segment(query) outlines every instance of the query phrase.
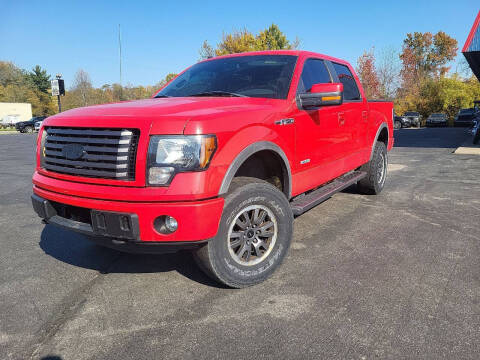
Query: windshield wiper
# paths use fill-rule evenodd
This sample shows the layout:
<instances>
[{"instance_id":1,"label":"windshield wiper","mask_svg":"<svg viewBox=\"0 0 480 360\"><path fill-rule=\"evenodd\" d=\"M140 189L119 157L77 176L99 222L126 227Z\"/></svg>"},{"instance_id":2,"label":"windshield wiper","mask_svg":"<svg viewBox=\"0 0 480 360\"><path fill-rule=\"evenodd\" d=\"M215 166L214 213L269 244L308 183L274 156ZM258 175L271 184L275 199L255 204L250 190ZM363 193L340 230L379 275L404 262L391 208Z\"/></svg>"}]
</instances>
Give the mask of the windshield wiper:
<instances>
[{"instance_id":1,"label":"windshield wiper","mask_svg":"<svg viewBox=\"0 0 480 360\"><path fill-rule=\"evenodd\" d=\"M248 96L236 93L224 91L219 91L209 91L188 95L193 97L208 96L217 96L222 97L220 96L237 97L246 97Z\"/></svg>"},{"instance_id":2,"label":"windshield wiper","mask_svg":"<svg viewBox=\"0 0 480 360\"><path fill-rule=\"evenodd\" d=\"M159 94L154 97L156 98L166 98L171 96L160 94Z\"/></svg>"}]
</instances>

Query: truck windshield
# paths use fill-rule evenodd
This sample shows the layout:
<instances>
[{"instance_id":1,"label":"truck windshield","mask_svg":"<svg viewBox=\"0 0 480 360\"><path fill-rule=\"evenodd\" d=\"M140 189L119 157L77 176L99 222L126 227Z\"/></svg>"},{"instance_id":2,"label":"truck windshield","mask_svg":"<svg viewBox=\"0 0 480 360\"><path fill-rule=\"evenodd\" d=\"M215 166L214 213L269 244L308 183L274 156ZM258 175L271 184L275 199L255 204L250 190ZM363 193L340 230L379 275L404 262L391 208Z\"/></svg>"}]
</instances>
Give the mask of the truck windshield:
<instances>
[{"instance_id":1,"label":"truck windshield","mask_svg":"<svg viewBox=\"0 0 480 360\"><path fill-rule=\"evenodd\" d=\"M195 64L160 91L155 97L179 97L202 96L242 96L262 98L286 99L297 57L292 55L248 55L215 59Z\"/></svg>"}]
</instances>

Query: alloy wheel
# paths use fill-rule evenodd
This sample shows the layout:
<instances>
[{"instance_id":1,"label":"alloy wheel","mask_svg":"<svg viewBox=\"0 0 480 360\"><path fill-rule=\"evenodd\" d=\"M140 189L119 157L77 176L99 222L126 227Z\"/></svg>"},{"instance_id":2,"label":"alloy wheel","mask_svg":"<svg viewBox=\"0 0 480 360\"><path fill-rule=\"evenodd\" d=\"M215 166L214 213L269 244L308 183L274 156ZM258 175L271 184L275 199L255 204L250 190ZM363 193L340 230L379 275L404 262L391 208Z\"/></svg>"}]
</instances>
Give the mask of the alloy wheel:
<instances>
[{"instance_id":1,"label":"alloy wheel","mask_svg":"<svg viewBox=\"0 0 480 360\"><path fill-rule=\"evenodd\" d=\"M238 263L245 266L249 266L257 264L267 258L274 246L277 238L278 228L277 221L272 211L263 205L251 205L239 211L232 222L228 232L228 246L229 252L233 259Z\"/></svg>"}]
</instances>

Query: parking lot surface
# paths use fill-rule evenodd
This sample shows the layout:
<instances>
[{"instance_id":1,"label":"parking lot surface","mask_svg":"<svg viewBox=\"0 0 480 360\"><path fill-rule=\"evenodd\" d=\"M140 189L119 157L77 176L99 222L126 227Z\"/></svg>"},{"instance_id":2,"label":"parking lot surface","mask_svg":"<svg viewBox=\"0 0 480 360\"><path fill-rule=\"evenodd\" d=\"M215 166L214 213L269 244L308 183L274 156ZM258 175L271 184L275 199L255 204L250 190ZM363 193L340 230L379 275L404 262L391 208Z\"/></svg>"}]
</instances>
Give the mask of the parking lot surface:
<instances>
[{"instance_id":1,"label":"parking lot surface","mask_svg":"<svg viewBox=\"0 0 480 360\"><path fill-rule=\"evenodd\" d=\"M242 290L221 288L204 276L193 263L188 252L169 255L129 255L96 246L83 236L42 224L31 208L31 177L34 165L34 134L4 135L0 140L0 359L123 359L294 359L317 358L362 359L379 358L478 359L480 352L480 156L451 154L467 137L465 129L403 129L395 132L396 146L390 154L390 170L384 191L378 196L361 196L351 187L296 219L294 237L289 256L272 278L260 285Z\"/></svg>"}]
</instances>

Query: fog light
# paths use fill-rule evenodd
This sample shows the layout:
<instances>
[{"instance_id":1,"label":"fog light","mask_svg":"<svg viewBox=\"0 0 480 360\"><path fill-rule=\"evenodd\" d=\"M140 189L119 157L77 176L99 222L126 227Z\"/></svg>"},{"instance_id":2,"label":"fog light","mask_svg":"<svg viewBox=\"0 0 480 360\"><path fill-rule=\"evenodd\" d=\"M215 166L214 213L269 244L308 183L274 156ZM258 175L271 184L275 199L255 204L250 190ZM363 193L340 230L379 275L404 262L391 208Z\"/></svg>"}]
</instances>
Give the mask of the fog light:
<instances>
[{"instance_id":1,"label":"fog light","mask_svg":"<svg viewBox=\"0 0 480 360\"><path fill-rule=\"evenodd\" d=\"M165 222L165 226L169 232L174 232L177 230L178 226L177 220L174 218L170 216L166 216Z\"/></svg>"},{"instance_id":2,"label":"fog light","mask_svg":"<svg viewBox=\"0 0 480 360\"><path fill-rule=\"evenodd\" d=\"M176 219L170 216L163 215L158 217L157 217L154 222L154 226L157 232L167 235L172 233L176 231L178 228L178 223Z\"/></svg>"},{"instance_id":3,"label":"fog light","mask_svg":"<svg viewBox=\"0 0 480 360\"><path fill-rule=\"evenodd\" d=\"M152 185L164 185L168 183L175 169L172 167L151 167L149 170L148 179L148 183Z\"/></svg>"}]
</instances>

